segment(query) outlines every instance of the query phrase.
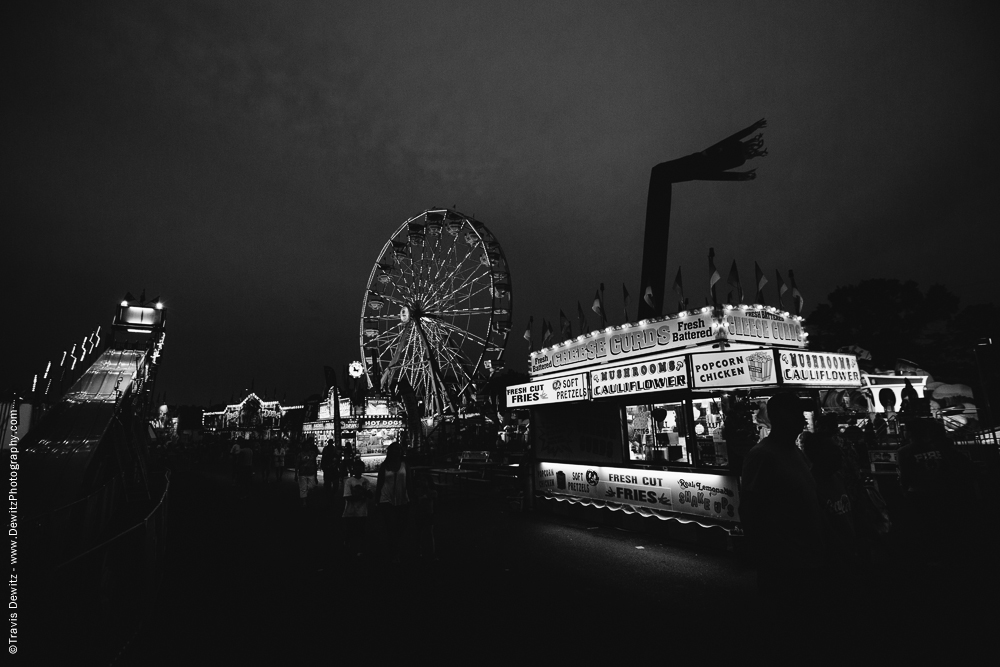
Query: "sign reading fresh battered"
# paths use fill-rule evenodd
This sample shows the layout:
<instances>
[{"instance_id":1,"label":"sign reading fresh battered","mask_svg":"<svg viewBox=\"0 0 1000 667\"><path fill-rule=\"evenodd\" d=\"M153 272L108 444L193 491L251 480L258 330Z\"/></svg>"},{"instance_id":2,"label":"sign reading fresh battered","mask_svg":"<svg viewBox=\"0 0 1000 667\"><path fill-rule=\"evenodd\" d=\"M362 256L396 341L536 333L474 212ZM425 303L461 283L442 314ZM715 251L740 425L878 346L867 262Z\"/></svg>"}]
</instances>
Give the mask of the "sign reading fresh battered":
<instances>
[{"instance_id":1,"label":"sign reading fresh battered","mask_svg":"<svg viewBox=\"0 0 1000 667\"><path fill-rule=\"evenodd\" d=\"M697 312L680 317L674 316L607 332L603 330L581 340L544 349L531 355L531 374L546 374L557 370L579 366L597 360L610 361L682 348L711 340L715 334L711 310L707 312Z\"/></svg>"},{"instance_id":2,"label":"sign reading fresh battered","mask_svg":"<svg viewBox=\"0 0 1000 667\"><path fill-rule=\"evenodd\" d=\"M821 352L780 351L782 384L861 387L861 379L856 357L852 355Z\"/></svg>"},{"instance_id":3,"label":"sign reading fresh battered","mask_svg":"<svg viewBox=\"0 0 1000 667\"><path fill-rule=\"evenodd\" d=\"M589 399L589 395L586 382L587 376L583 373L552 379L545 379L530 383L510 386L506 388L506 399L508 407L554 403Z\"/></svg>"},{"instance_id":4,"label":"sign reading fresh battered","mask_svg":"<svg viewBox=\"0 0 1000 667\"><path fill-rule=\"evenodd\" d=\"M626 364L620 364L604 367L590 372L592 398L668 390L687 387L687 378L686 361L682 354L668 359L642 360Z\"/></svg>"},{"instance_id":5,"label":"sign reading fresh battered","mask_svg":"<svg viewBox=\"0 0 1000 667\"><path fill-rule=\"evenodd\" d=\"M602 502L622 503L657 510L689 514L727 521L739 521L739 496L736 477L672 471L645 470L544 462L539 462L536 467L536 489L548 495L566 495Z\"/></svg>"}]
</instances>

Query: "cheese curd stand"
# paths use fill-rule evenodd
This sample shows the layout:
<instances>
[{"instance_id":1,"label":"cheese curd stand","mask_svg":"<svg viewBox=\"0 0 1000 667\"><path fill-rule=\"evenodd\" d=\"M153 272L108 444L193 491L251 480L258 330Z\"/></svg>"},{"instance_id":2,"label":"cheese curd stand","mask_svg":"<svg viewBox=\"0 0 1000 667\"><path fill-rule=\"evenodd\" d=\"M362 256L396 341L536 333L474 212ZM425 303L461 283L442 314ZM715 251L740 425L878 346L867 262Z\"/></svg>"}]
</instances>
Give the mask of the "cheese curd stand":
<instances>
[{"instance_id":1,"label":"cheese curd stand","mask_svg":"<svg viewBox=\"0 0 1000 667\"><path fill-rule=\"evenodd\" d=\"M855 355L808 350L801 317L764 305L722 305L595 331L531 353L530 383L507 387L507 408L531 408L530 442L534 453L533 490L536 499L585 505L597 512L607 510L720 527L732 532L739 526L741 456L768 432L765 400L780 389L789 389L815 401L819 390L861 387L861 376ZM745 427L727 429L726 419L738 419Z\"/></svg>"}]
</instances>

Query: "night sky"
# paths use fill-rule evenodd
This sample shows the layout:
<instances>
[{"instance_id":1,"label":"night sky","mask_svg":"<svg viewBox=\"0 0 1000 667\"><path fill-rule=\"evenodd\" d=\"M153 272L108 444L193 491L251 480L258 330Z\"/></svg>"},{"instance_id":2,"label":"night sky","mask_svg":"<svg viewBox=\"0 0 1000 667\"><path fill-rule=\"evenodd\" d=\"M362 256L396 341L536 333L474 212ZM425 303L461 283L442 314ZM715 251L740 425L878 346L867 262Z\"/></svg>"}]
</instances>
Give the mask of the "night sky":
<instances>
[{"instance_id":1,"label":"night sky","mask_svg":"<svg viewBox=\"0 0 1000 667\"><path fill-rule=\"evenodd\" d=\"M508 366L526 371L527 345L521 336L531 314L538 341L543 317L557 323L560 307L575 321L577 300L587 308L602 281L612 322L621 323L621 283L628 285L635 320L647 184L652 165L698 151L765 116L768 157L751 162L759 177L746 183L695 182L675 185L666 289L681 265L689 298L700 306L707 291L707 251L714 245L723 281L734 258L749 293L755 259L772 280L765 291L774 304L774 269L794 269L808 312L836 287L874 277L945 283L966 305L994 300L998 184L998 22L985 3L613 2L476 3L194 2L128 1L21 7L8 16L3 195L6 333L0 388L27 388L33 375L99 324L106 328L125 291L161 297L168 311L168 332L158 387L172 403L218 403L251 385L297 402L323 389L323 365L338 369L358 357L358 323L367 277L386 239L404 220L433 206L454 207L483 221L499 239L511 267L515 323L507 350Z\"/></svg>"}]
</instances>

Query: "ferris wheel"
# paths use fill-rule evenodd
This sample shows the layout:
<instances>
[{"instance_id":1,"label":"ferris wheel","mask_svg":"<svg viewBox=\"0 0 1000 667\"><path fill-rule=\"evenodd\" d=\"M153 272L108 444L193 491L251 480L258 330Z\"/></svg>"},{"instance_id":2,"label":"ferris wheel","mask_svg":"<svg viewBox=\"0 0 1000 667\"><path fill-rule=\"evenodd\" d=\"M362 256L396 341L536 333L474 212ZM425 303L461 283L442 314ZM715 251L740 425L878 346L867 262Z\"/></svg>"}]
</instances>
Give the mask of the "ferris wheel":
<instances>
[{"instance_id":1,"label":"ferris wheel","mask_svg":"<svg viewBox=\"0 0 1000 667\"><path fill-rule=\"evenodd\" d=\"M478 383L484 380L489 369L499 369L512 321L512 288L507 262L499 243L483 223L452 209L430 209L406 221L396 230L384 246L370 274L364 299L360 326L362 357L369 386L386 390L406 381L423 404L423 417L454 414L462 400L471 398Z\"/></svg>"}]
</instances>

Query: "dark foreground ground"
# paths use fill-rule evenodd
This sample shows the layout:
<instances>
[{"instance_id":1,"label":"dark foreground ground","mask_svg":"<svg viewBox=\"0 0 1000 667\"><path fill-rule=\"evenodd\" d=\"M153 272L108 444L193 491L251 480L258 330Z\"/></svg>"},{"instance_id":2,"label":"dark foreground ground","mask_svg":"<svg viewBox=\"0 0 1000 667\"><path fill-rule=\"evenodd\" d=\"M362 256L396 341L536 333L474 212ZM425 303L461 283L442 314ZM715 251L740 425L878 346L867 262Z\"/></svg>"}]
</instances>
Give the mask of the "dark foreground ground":
<instances>
[{"instance_id":1,"label":"dark foreground ground","mask_svg":"<svg viewBox=\"0 0 1000 667\"><path fill-rule=\"evenodd\" d=\"M389 654L473 664L531 657L530 663L590 660L593 652L617 651L630 662L652 649L662 658L680 646L712 651L713 659L736 659L739 651L771 651L807 634L828 649L894 648L905 634L923 641L940 641L956 628L962 633L956 652L981 635L979 627L997 617L996 568L988 548L992 526L980 526L976 553L959 552L931 565L918 558L908 562L883 553L856 590L837 591L823 607L836 621L813 619L792 608L782 620L765 617L755 597L755 573L746 556L718 547L673 541L663 534L598 524L593 515L523 512L498 499L445 494L438 503L436 532L438 560L419 559L412 531L401 563L386 558L380 519L373 512L362 558L340 550L340 525L330 499L320 487L303 509L290 471L280 484L255 482L247 497L241 499L225 466L207 465L174 470L171 482L167 570L153 611L111 663L121 665L243 664L298 664L305 660L355 658L368 662ZM109 664L97 641L80 646L73 664ZM625 524L638 529L657 519Z\"/></svg>"}]
</instances>

